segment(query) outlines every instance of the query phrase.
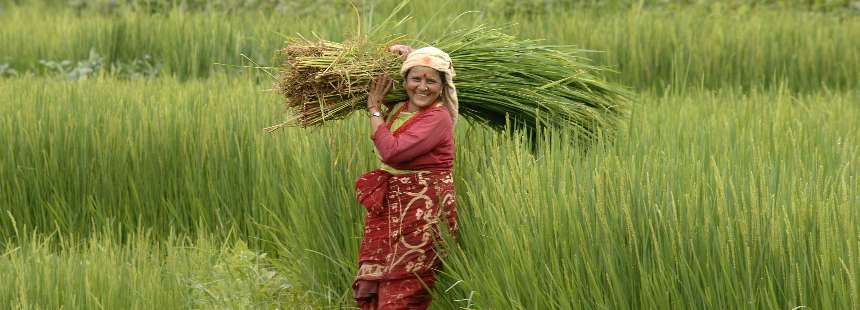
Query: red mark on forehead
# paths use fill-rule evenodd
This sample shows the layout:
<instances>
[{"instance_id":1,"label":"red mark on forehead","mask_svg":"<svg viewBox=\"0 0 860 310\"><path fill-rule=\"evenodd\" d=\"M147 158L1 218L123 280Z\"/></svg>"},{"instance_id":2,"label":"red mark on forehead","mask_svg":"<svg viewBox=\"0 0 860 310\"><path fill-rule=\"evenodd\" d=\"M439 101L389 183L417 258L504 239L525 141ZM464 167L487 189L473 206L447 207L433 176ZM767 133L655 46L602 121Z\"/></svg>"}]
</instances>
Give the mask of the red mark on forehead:
<instances>
[{"instance_id":1,"label":"red mark on forehead","mask_svg":"<svg viewBox=\"0 0 860 310\"><path fill-rule=\"evenodd\" d=\"M425 56L421 59L421 63L425 65L430 65L432 61L431 57L429 56Z\"/></svg>"},{"instance_id":2,"label":"red mark on forehead","mask_svg":"<svg viewBox=\"0 0 860 310\"><path fill-rule=\"evenodd\" d=\"M427 78L427 74L426 73L422 73L422 77L426 79Z\"/></svg>"}]
</instances>

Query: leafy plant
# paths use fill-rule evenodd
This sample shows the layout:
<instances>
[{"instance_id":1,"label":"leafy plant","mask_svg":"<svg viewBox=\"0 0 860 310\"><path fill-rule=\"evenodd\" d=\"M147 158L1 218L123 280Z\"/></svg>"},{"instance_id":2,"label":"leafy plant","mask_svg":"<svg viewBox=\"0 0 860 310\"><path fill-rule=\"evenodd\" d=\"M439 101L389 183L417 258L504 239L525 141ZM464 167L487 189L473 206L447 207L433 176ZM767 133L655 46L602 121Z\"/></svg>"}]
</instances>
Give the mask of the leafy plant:
<instances>
[{"instance_id":1,"label":"leafy plant","mask_svg":"<svg viewBox=\"0 0 860 310\"><path fill-rule=\"evenodd\" d=\"M0 77L13 77L18 75L18 73L15 69L11 68L9 64L7 63L2 63L4 64L0 64Z\"/></svg>"},{"instance_id":2,"label":"leafy plant","mask_svg":"<svg viewBox=\"0 0 860 310\"><path fill-rule=\"evenodd\" d=\"M266 253L260 253L250 250L244 242L239 241L231 247L221 249L212 263L211 268L205 268L186 276L186 285L191 288L191 300L194 308L207 309L257 309L277 307L279 295L292 294L292 286L284 275L278 273L270 264Z\"/></svg>"},{"instance_id":3,"label":"leafy plant","mask_svg":"<svg viewBox=\"0 0 860 310\"><path fill-rule=\"evenodd\" d=\"M50 71L52 71L70 80L77 80L86 79L98 73L101 69L103 65L104 58L91 48L88 59L79 61L73 65L73 62L69 60L56 61L46 60L40 60L39 63L46 67Z\"/></svg>"},{"instance_id":4,"label":"leafy plant","mask_svg":"<svg viewBox=\"0 0 860 310\"><path fill-rule=\"evenodd\" d=\"M154 60L149 54L145 54L140 58L136 58L129 63L117 62L111 64L111 72L115 75L133 80L144 79L151 79L156 77L161 73L162 67L161 63Z\"/></svg>"}]
</instances>

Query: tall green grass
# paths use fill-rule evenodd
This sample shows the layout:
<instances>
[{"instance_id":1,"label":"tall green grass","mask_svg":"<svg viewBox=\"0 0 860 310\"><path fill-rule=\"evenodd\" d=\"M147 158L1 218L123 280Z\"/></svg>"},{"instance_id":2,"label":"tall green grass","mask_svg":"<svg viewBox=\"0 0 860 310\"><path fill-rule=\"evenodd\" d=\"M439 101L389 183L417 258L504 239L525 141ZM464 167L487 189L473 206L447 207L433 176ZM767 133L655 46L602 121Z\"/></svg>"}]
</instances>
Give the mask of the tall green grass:
<instances>
[{"instance_id":1,"label":"tall green grass","mask_svg":"<svg viewBox=\"0 0 860 310\"><path fill-rule=\"evenodd\" d=\"M451 27L469 28L477 24L514 24L509 31L525 38L547 39L549 43L570 44L597 51L591 55L597 64L610 66L621 72L610 77L614 80L640 89L743 87L747 89L776 86L785 82L792 90L813 91L821 88L850 89L860 86L860 45L855 38L860 37L860 17L791 10L750 9L720 10L697 7L682 7L676 10L632 8L618 11L587 7L570 10L551 10L538 14L516 11L495 10L493 5L477 1L454 1L446 3L443 13L433 3L415 1L406 9L415 19L391 31L406 33L431 41ZM0 62L20 71L47 71L38 60L86 60L91 48L105 56L105 62L130 62L147 54L163 64L164 73L184 79L210 76L213 71L234 71L232 67L212 65L218 63L251 65L239 55L243 54L260 63L270 64L275 50L283 45L285 35L301 34L339 41L358 29L352 7L340 2L333 4L316 4L313 10L293 10L281 14L247 11L237 13L214 11L203 14L174 9L157 14L135 11L106 16L92 12L79 14L66 10L46 9L37 5L12 6L0 12ZM388 14L395 2L368 2L361 5L359 10L364 29Z\"/></svg>"},{"instance_id":2,"label":"tall green grass","mask_svg":"<svg viewBox=\"0 0 860 310\"><path fill-rule=\"evenodd\" d=\"M858 256L860 172L860 109L857 92L820 92L798 95L784 87L767 90L691 90L686 93L642 93L628 126L610 145L599 145L584 154L553 131L535 154L516 134L495 133L463 122L457 129L458 154L455 169L461 232L457 247L451 251L435 302L440 308L696 308L739 307L783 309L804 306L815 308L860 308ZM295 286L332 305L349 305L363 210L354 202L353 179L375 165L366 120L360 117L315 130L291 129L270 136L260 130L278 119L278 97L245 78L214 77L207 80L183 82L173 78L134 82L105 79L75 82L33 77L3 80L0 89L0 235L9 249L26 243L16 231L58 232L62 236L85 236L103 226L115 227L118 239L140 229L150 230L152 239L168 241L173 231L188 234L208 232L216 239L226 238L225 231L235 231L255 248L280 254L279 266L295 275Z\"/></svg>"},{"instance_id":3,"label":"tall green grass","mask_svg":"<svg viewBox=\"0 0 860 310\"><path fill-rule=\"evenodd\" d=\"M729 308L790 309L801 306L817 309L847 309L860 307L857 235L860 231L860 178L857 173L860 162L860 127L854 120L860 117L856 95L820 94L794 98L784 91L755 92L747 96L728 90L665 98L643 96L644 104L635 111L627 134L614 144L580 157L572 156L564 143L555 144L537 160L519 156L498 139L460 140L460 146L473 146L483 151L462 153L458 159L462 167L485 172L480 174L461 171L461 236L459 249L446 262L448 293L439 292L444 308L469 304L479 308L567 309L582 308L659 308L700 309Z\"/></svg>"},{"instance_id":4,"label":"tall green grass","mask_svg":"<svg viewBox=\"0 0 860 310\"><path fill-rule=\"evenodd\" d=\"M789 309L801 306L813 308L855 308L860 306L857 291L860 214L855 211L860 202L858 175L860 128L853 120L860 116L855 94L819 94L794 98L786 90L746 94L728 90L719 92L701 92L677 97L643 96L643 105L635 111L628 132L615 142L581 156L561 139L550 139L545 150L534 158L527 152L526 142L482 131L459 131L456 174L461 230L458 245L446 261L445 275L435 294L440 310L460 307L481 309L674 308L684 309L739 308ZM339 303L349 304L349 283L354 271L354 223L343 222L343 210L309 203L294 209L280 231L291 257L301 256L301 270L307 273L305 287ZM344 200L336 205L349 205L351 192L329 193ZM326 175L325 170L312 170L314 175ZM294 240L290 235L311 236Z\"/></svg>"},{"instance_id":5,"label":"tall green grass","mask_svg":"<svg viewBox=\"0 0 860 310\"><path fill-rule=\"evenodd\" d=\"M174 79L163 79L145 82L126 82L111 80L68 82L54 79L22 78L5 81L0 86L2 162L0 172L4 180L1 185L2 237L9 237L13 218L22 229L87 234L93 226L116 225L120 234L142 226L160 236L172 230L194 232L201 221L208 229L250 226L252 219L264 217L256 189L275 164L280 170L297 164L286 160L287 144L263 133L261 128L272 123L278 112L276 95L267 93L246 79L216 80L183 84Z\"/></svg>"},{"instance_id":6,"label":"tall green grass","mask_svg":"<svg viewBox=\"0 0 860 310\"><path fill-rule=\"evenodd\" d=\"M266 255L251 250L240 240L218 241L204 236L192 239L179 234L163 239L154 239L142 230L126 236L128 240L121 242L110 234L100 234L92 239L81 240L67 234L38 235L23 235L15 242L0 249L0 280L4 285L0 286L0 303L11 309L252 309L287 307L291 309L311 309L312 302L294 289L284 275L274 268Z\"/></svg>"},{"instance_id":7,"label":"tall green grass","mask_svg":"<svg viewBox=\"0 0 860 310\"><path fill-rule=\"evenodd\" d=\"M716 89L726 87L750 89L785 87L795 90L816 91L823 88L850 89L859 87L857 66L860 62L860 43L856 38L860 33L860 17L848 18L805 12L777 10L758 10L734 12L724 12L695 9L685 9L678 11L643 10L635 8L625 12L598 13L578 11L572 14L563 12L522 22L518 28L521 36L546 38L553 42L573 43L599 52L590 56L597 62L614 68L619 72L614 77L619 81L640 89L682 89L687 87Z\"/></svg>"}]
</instances>

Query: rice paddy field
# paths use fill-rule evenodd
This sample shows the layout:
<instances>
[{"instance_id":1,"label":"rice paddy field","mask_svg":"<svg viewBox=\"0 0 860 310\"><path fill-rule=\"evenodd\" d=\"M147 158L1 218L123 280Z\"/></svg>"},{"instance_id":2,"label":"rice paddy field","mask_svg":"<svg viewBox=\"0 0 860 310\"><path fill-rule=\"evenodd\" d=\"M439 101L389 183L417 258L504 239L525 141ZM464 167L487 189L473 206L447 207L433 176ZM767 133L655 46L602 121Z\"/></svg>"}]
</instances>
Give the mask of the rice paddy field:
<instances>
[{"instance_id":1,"label":"rice paddy field","mask_svg":"<svg viewBox=\"0 0 860 310\"><path fill-rule=\"evenodd\" d=\"M630 89L634 103L624 127L611 139L590 146L570 144L565 130L543 131L536 150L519 130L494 131L470 122L458 122L455 173L461 227L434 292L434 309L860 309L860 15L850 2L808 1L808 6L776 1L743 1L684 3L669 1L589 1L575 7L551 1L450 1L441 12L436 3L414 2L406 7L413 19L391 30L429 41L451 29L495 24L522 38L541 38L552 44L573 44L587 50L594 63L614 69L605 78ZM273 64L273 53L293 34L340 40L381 20L396 2L260 2L255 6L222 1L208 7L197 2L127 1L112 5L105 1L43 2L0 1L0 202L0 307L19 309L305 309L354 307L351 290L364 212L353 196L355 178L376 165L365 117L360 115L317 129L288 128L268 135L262 129L285 119L280 96L270 90L273 79L264 72L240 66Z\"/></svg>"}]
</instances>

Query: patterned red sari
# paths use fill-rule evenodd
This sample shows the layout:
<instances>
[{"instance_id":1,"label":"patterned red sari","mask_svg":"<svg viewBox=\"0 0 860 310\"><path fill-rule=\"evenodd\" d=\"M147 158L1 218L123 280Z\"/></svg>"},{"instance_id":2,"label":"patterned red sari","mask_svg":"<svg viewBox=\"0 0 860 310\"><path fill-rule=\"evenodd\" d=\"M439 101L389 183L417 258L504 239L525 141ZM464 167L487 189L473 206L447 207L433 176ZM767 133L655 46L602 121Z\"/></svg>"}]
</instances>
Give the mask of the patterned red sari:
<instances>
[{"instance_id":1,"label":"patterned red sari","mask_svg":"<svg viewBox=\"0 0 860 310\"><path fill-rule=\"evenodd\" d=\"M353 285L359 306L363 309L403 309L426 308L431 303L428 288L433 285L435 272L440 266L439 254L442 239L441 232L446 227L453 237L457 231L454 182L450 167L453 163L453 129L446 108L435 107L418 113L392 133L381 125L374 135L374 142L385 163L399 169L421 170L413 173L394 175L381 169L368 172L356 181L357 199L367 210L364 233L359 252L359 270ZM415 152L414 156L401 156L405 152ZM416 149L429 150L416 153Z\"/></svg>"}]
</instances>

